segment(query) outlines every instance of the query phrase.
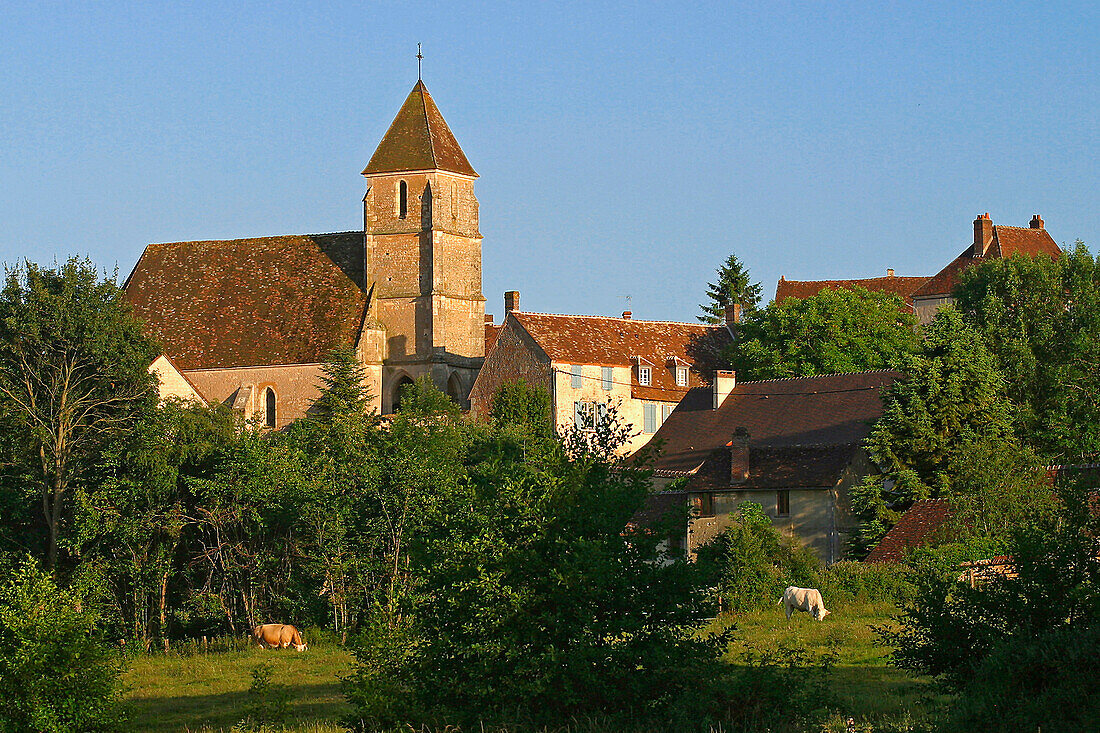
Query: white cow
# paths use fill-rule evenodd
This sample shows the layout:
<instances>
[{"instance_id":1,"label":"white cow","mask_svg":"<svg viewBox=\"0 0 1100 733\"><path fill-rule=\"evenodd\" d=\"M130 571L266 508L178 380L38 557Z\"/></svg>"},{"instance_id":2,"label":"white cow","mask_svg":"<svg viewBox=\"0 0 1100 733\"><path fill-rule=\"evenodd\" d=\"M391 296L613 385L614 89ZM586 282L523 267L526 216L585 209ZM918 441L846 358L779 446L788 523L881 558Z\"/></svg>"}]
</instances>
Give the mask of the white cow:
<instances>
[{"instance_id":1,"label":"white cow","mask_svg":"<svg viewBox=\"0 0 1100 733\"><path fill-rule=\"evenodd\" d=\"M820 593L817 589L801 588L790 586L785 589L783 596L778 603L784 605L787 618L789 623L793 610L798 610L808 612L818 621L822 621L830 612L826 610Z\"/></svg>"}]
</instances>

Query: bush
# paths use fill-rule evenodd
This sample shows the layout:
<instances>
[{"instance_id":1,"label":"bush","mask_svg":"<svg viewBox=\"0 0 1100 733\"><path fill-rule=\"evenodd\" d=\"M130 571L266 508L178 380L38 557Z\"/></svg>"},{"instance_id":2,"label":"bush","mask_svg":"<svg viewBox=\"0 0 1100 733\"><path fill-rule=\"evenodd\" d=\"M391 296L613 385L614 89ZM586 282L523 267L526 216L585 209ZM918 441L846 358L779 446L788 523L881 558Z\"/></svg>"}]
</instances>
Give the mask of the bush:
<instances>
[{"instance_id":1,"label":"bush","mask_svg":"<svg viewBox=\"0 0 1100 733\"><path fill-rule=\"evenodd\" d=\"M47 731L51 733L104 731L114 729L119 721L118 711L120 659L104 645L96 626L97 614L82 608L82 599L75 593L59 587L29 559L16 568L0 589L0 695L5 709L0 726L2 732Z\"/></svg>"},{"instance_id":2,"label":"bush","mask_svg":"<svg viewBox=\"0 0 1100 733\"><path fill-rule=\"evenodd\" d=\"M834 603L882 603L899 604L912 598L914 591L910 568L903 564L872 564L850 561L843 561L834 564L821 573L818 585L827 604Z\"/></svg>"},{"instance_id":3,"label":"bush","mask_svg":"<svg viewBox=\"0 0 1100 733\"><path fill-rule=\"evenodd\" d=\"M286 685L272 682L274 667L273 662L265 662L255 667L251 673L252 680L248 693L248 703L246 707L246 717L242 727L246 730L264 730L270 727L281 727L285 724L289 709L290 694Z\"/></svg>"},{"instance_id":4,"label":"bush","mask_svg":"<svg viewBox=\"0 0 1100 733\"><path fill-rule=\"evenodd\" d=\"M740 612L772 606L782 595L785 588L791 585L802 587L815 586L818 575L818 563L814 555L795 540L774 529L760 505L752 502L744 502L740 506L735 520L729 528L698 550L698 565L718 590L729 611Z\"/></svg>"},{"instance_id":5,"label":"bush","mask_svg":"<svg viewBox=\"0 0 1100 733\"><path fill-rule=\"evenodd\" d=\"M945 727L951 731L968 731L979 730L1069 732L1091 729L1100 719L1100 676L1096 672L1096 661L1100 656L1100 625L1087 628L1060 628L1033 638L1016 638L998 647L979 664L962 691Z\"/></svg>"}]
</instances>

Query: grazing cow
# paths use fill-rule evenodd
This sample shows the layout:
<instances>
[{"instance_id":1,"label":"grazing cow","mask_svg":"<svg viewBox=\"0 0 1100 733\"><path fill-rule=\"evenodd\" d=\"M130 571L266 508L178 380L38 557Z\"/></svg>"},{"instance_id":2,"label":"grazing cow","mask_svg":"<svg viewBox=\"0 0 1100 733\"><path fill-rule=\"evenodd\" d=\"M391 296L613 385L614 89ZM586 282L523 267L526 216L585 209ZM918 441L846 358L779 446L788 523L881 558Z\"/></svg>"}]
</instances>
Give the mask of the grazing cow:
<instances>
[{"instance_id":1,"label":"grazing cow","mask_svg":"<svg viewBox=\"0 0 1100 733\"><path fill-rule=\"evenodd\" d=\"M820 592L816 589L801 588L790 586L785 589L783 596L778 603L784 605L788 623L794 610L809 612L817 621L822 621L830 612L825 609Z\"/></svg>"},{"instance_id":2,"label":"grazing cow","mask_svg":"<svg viewBox=\"0 0 1100 733\"><path fill-rule=\"evenodd\" d=\"M298 652L305 651L307 647L295 626L280 624L265 624L254 627L251 632L252 636L258 643L261 648L286 648L292 645Z\"/></svg>"}]
</instances>

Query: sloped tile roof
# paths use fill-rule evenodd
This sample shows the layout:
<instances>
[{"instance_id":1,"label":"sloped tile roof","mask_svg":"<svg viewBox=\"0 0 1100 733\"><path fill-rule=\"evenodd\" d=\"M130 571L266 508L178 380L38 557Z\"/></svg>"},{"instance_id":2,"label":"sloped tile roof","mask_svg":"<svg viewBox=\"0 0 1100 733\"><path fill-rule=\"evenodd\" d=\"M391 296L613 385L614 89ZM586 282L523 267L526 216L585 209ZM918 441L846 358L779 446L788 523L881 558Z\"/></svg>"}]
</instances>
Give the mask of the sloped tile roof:
<instances>
[{"instance_id":1,"label":"sloped tile roof","mask_svg":"<svg viewBox=\"0 0 1100 733\"><path fill-rule=\"evenodd\" d=\"M655 434L650 444L662 446L653 466L656 470L694 474L687 488L729 488L729 443L738 427L747 429L750 446L750 480L754 486L831 487L882 413L881 391L903 376L898 372L882 370L856 373L738 383L717 410L713 409L711 388L692 388Z\"/></svg>"},{"instance_id":2,"label":"sloped tile roof","mask_svg":"<svg viewBox=\"0 0 1100 733\"><path fill-rule=\"evenodd\" d=\"M799 281L782 278L777 283L775 301L779 302L790 297L802 299L811 297L826 289L839 290L859 286L868 290L899 295L907 304L912 305L912 294L922 286L929 278L925 276L916 277L900 276L887 276L885 277L841 280Z\"/></svg>"},{"instance_id":3,"label":"sloped tile roof","mask_svg":"<svg viewBox=\"0 0 1100 733\"><path fill-rule=\"evenodd\" d=\"M232 240L149 244L124 286L126 297L148 333L159 341L166 353L180 370L320 362L338 344L355 344L368 298L363 289L364 234L360 231L331 234L282 236Z\"/></svg>"},{"instance_id":4,"label":"sloped tile roof","mask_svg":"<svg viewBox=\"0 0 1100 733\"><path fill-rule=\"evenodd\" d=\"M731 340L725 326L659 321L652 321L596 316L581 316L512 312L511 314L552 361L559 363L608 366L631 366L637 363L634 357L641 357L643 365L651 367L651 385L640 385L637 380L637 369L632 370L632 396L637 399L676 402L693 386L701 384L712 372L720 351ZM688 386L675 385L675 360L682 366L690 366Z\"/></svg>"},{"instance_id":5,"label":"sloped tile roof","mask_svg":"<svg viewBox=\"0 0 1100 733\"><path fill-rule=\"evenodd\" d=\"M362 175L421 170L442 170L476 177L477 173L473 169L431 96L422 81L418 81L408 96L376 149Z\"/></svg>"},{"instance_id":6,"label":"sloped tile roof","mask_svg":"<svg viewBox=\"0 0 1100 733\"><path fill-rule=\"evenodd\" d=\"M994 225L993 230L993 240L984 255L976 254L973 244L912 294L916 297L949 296L960 281L962 271L975 264L991 258L1006 258L1016 254L1032 256L1045 255L1056 258L1062 254L1057 244L1045 229Z\"/></svg>"},{"instance_id":7,"label":"sloped tile roof","mask_svg":"<svg viewBox=\"0 0 1100 733\"><path fill-rule=\"evenodd\" d=\"M952 515L952 507L947 499L928 499L915 502L911 508L902 515L897 524L886 534L875 548L865 558L865 562L900 562L908 549L918 547L933 539L947 524Z\"/></svg>"},{"instance_id":8,"label":"sloped tile roof","mask_svg":"<svg viewBox=\"0 0 1100 733\"><path fill-rule=\"evenodd\" d=\"M498 324L486 323L484 327L484 336L485 340L484 347L484 355L488 355L500 334L503 328L503 324Z\"/></svg>"}]
</instances>

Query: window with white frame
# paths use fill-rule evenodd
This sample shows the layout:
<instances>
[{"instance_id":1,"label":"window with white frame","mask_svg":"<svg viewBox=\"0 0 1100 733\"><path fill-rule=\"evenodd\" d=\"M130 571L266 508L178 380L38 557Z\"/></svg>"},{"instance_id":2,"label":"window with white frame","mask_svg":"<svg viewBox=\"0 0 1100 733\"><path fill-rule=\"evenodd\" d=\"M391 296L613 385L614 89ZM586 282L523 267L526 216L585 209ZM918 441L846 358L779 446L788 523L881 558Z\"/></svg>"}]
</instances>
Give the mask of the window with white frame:
<instances>
[{"instance_id":1,"label":"window with white frame","mask_svg":"<svg viewBox=\"0 0 1100 733\"><path fill-rule=\"evenodd\" d=\"M671 414L675 407L675 405L669 404L661 404L661 425L665 422Z\"/></svg>"},{"instance_id":2,"label":"window with white frame","mask_svg":"<svg viewBox=\"0 0 1100 733\"><path fill-rule=\"evenodd\" d=\"M638 372L638 380L640 385L647 386L651 384L652 376L652 370L650 366L639 365Z\"/></svg>"},{"instance_id":3,"label":"window with white frame","mask_svg":"<svg viewBox=\"0 0 1100 733\"><path fill-rule=\"evenodd\" d=\"M571 387L575 389L580 389L583 385L582 365L571 365Z\"/></svg>"},{"instance_id":4,"label":"window with white frame","mask_svg":"<svg viewBox=\"0 0 1100 733\"><path fill-rule=\"evenodd\" d=\"M576 428L586 431L594 431L597 427L605 424L609 419L609 413L607 404L587 400L575 402L575 413L574 420Z\"/></svg>"},{"instance_id":5,"label":"window with white frame","mask_svg":"<svg viewBox=\"0 0 1100 733\"><path fill-rule=\"evenodd\" d=\"M677 386L687 386L688 382L688 368L685 366L676 366L675 371L675 380Z\"/></svg>"}]
</instances>

